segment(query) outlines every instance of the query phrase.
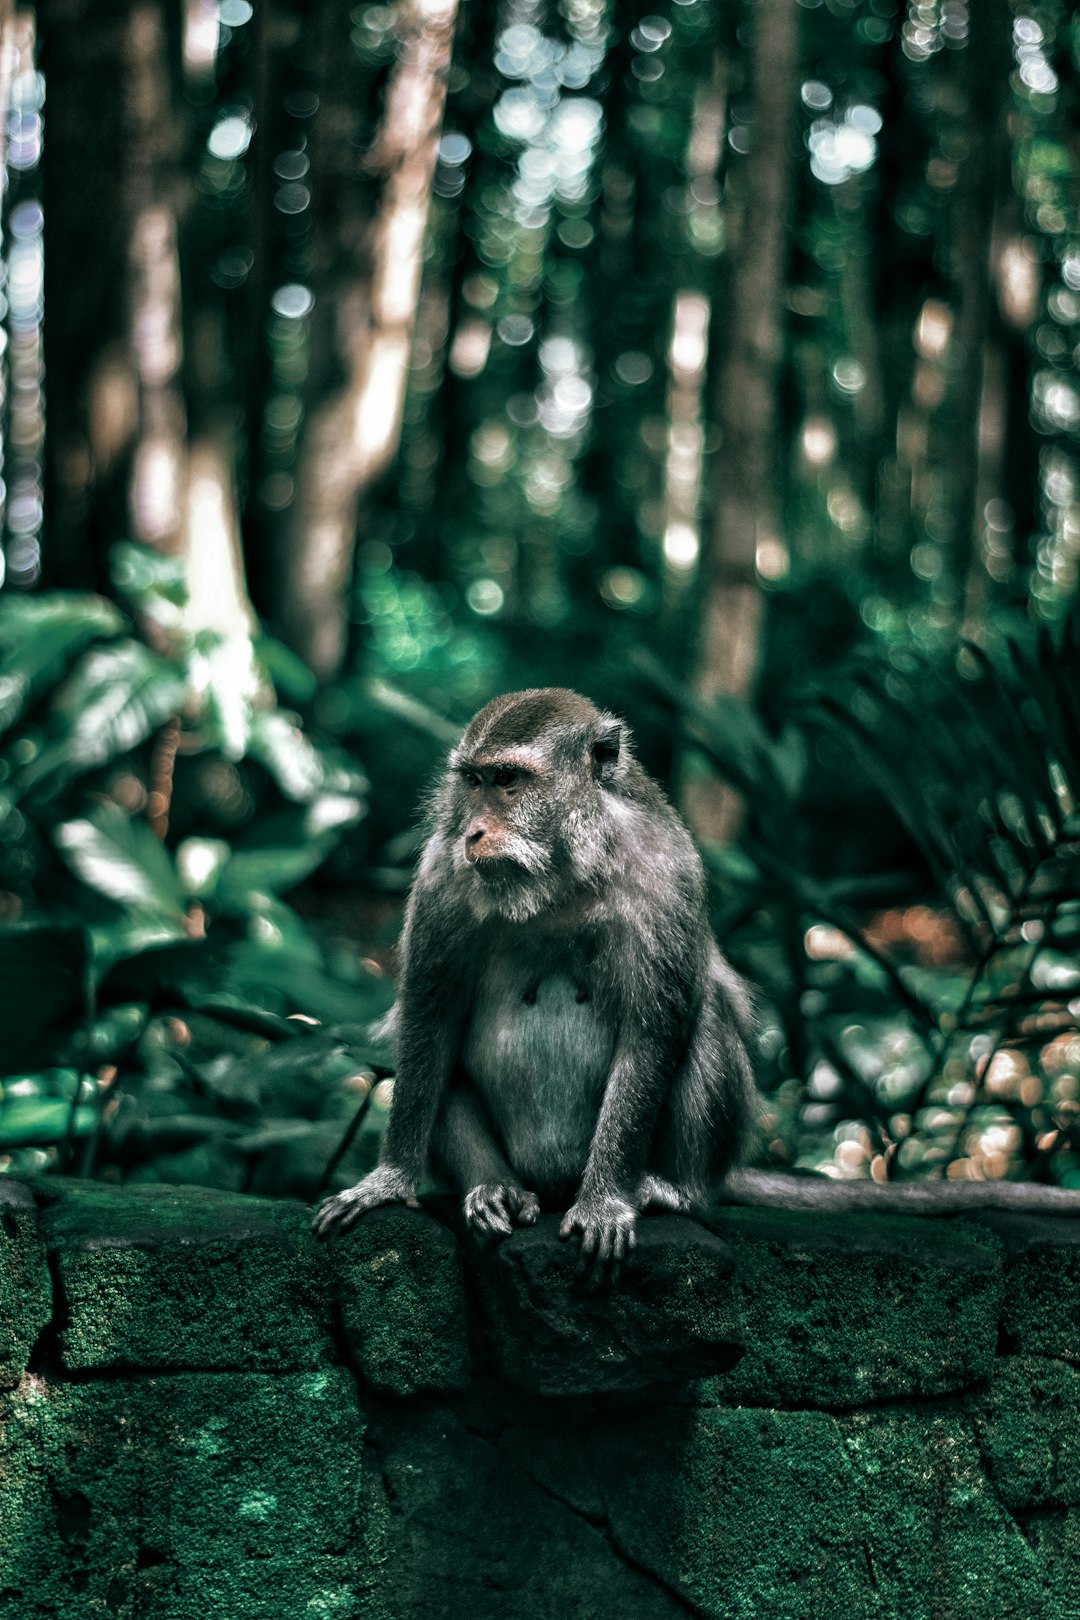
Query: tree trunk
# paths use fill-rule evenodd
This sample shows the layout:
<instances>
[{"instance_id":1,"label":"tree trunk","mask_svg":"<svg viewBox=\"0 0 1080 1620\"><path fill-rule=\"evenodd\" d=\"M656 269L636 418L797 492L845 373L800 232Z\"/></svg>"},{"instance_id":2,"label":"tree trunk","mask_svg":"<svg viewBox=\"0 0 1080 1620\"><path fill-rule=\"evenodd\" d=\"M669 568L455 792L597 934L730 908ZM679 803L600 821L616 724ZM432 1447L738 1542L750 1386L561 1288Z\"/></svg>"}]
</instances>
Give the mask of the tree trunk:
<instances>
[{"instance_id":1,"label":"tree trunk","mask_svg":"<svg viewBox=\"0 0 1080 1620\"><path fill-rule=\"evenodd\" d=\"M345 653L351 576L359 508L364 495L391 462L398 446L410 348L419 298L424 236L456 16L456 0L401 0L400 53L387 90L385 115L367 169L382 179L381 197L372 226L370 252L362 269L354 259L334 293L345 383L311 411L301 452L289 545L281 561L275 614L287 640L323 680L336 674Z\"/></svg>"},{"instance_id":2,"label":"tree trunk","mask_svg":"<svg viewBox=\"0 0 1080 1620\"><path fill-rule=\"evenodd\" d=\"M760 641L762 602L756 568L759 543L777 540L777 393L783 345L785 251L793 191L792 127L797 95L797 0L760 0L752 9L754 24L750 70L753 113L751 148L743 173L746 201L727 309L717 311L717 325L726 327L726 347L718 381L718 420L723 438L716 460L713 518L703 559L701 614L694 689L707 703L721 694L747 695L752 685ZM685 777L683 805L698 835L710 841L728 838L735 827L736 802L730 793L718 791L713 780Z\"/></svg>"},{"instance_id":3,"label":"tree trunk","mask_svg":"<svg viewBox=\"0 0 1080 1620\"><path fill-rule=\"evenodd\" d=\"M988 582L985 564L983 510L1000 481L1004 446L1003 350L995 306L992 255L995 227L1011 192L1007 119L1010 85L1012 11L1008 0L989 0L973 23L962 62L966 96L966 150L959 169L952 271L960 294L954 338L956 371L950 397L952 494L949 504L957 622L962 614L970 629L981 608Z\"/></svg>"}]
</instances>

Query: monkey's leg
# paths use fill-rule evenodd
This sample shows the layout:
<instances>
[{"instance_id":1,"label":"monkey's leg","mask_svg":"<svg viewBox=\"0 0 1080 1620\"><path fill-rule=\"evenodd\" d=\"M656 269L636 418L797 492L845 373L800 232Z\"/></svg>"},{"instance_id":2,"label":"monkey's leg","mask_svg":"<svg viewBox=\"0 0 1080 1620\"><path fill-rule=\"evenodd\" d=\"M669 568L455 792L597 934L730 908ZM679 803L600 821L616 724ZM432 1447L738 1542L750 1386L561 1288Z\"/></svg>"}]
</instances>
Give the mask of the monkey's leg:
<instances>
[{"instance_id":1,"label":"monkey's leg","mask_svg":"<svg viewBox=\"0 0 1080 1620\"><path fill-rule=\"evenodd\" d=\"M534 1225L540 1209L536 1194L523 1188L497 1147L481 1102L470 1088L460 1084L450 1087L439 1116L432 1153L445 1174L464 1194L463 1212L470 1228L483 1237L504 1237L510 1235L513 1225Z\"/></svg>"},{"instance_id":2,"label":"monkey's leg","mask_svg":"<svg viewBox=\"0 0 1080 1620\"><path fill-rule=\"evenodd\" d=\"M640 1212L651 1209L677 1213L689 1213L691 1209L691 1202L688 1196L670 1181L661 1175L649 1173L642 1178L637 1190L635 1201Z\"/></svg>"}]
</instances>

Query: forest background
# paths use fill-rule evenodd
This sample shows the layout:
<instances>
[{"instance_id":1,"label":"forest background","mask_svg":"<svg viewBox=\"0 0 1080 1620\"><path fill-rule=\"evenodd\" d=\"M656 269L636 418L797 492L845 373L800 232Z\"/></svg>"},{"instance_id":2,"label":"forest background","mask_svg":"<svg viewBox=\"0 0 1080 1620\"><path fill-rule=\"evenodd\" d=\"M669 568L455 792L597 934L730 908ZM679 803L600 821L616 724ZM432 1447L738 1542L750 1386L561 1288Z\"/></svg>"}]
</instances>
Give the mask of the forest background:
<instances>
[{"instance_id":1,"label":"forest background","mask_svg":"<svg viewBox=\"0 0 1080 1620\"><path fill-rule=\"evenodd\" d=\"M311 1198L371 1164L394 1081L367 1025L391 998L392 953L426 781L472 711L500 689L569 683L630 718L642 757L684 809L706 854L720 939L761 992L762 1161L842 1177L1031 1177L1080 1187L1080 645L1074 608L1080 552L1080 223L1077 216L1079 18L1058 0L498 0L399 0L347 8L319 0L1 0L3 559L0 629L0 1169L196 1182Z\"/></svg>"}]
</instances>

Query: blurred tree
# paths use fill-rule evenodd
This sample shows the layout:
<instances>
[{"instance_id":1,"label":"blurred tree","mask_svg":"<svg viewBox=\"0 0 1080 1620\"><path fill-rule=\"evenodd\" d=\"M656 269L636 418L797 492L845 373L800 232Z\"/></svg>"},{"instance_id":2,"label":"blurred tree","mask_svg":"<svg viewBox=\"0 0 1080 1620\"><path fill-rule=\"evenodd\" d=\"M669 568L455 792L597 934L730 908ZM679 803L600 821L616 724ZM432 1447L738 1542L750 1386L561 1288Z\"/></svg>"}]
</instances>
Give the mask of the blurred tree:
<instances>
[{"instance_id":1,"label":"blurred tree","mask_svg":"<svg viewBox=\"0 0 1080 1620\"><path fill-rule=\"evenodd\" d=\"M716 415L721 437L713 468L712 512L704 555L695 689L706 702L721 694L748 695L756 675L763 608L758 574L758 551L780 544L778 393L784 358L786 268L793 189L792 137L798 78L796 0L761 0L753 9L748 94L749 155L741 173L743 204L738 222L739 244L723 306L723 353L718 373ZM702 837L717 840L730 836L735 800L688 778L683 793L690 821Z\"/></svg>"}]
</instances>

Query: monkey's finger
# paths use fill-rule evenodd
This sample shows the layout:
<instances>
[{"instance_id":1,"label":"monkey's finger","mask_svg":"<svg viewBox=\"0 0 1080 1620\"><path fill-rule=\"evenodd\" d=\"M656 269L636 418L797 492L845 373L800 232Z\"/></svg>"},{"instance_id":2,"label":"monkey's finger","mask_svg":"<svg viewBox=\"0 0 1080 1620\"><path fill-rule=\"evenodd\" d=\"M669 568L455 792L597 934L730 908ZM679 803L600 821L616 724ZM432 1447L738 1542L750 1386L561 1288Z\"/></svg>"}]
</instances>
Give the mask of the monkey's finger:
<instances>
[{"instance_id":1,"label":"monkey's finger","mask_svg":"<svg viewBox=\"0 0 1080 1620\"><path fill-rule=\"evenodd\" d=\"M535 1194L524 1193L515 1217L517 1224L524 1226L531 1226L536 1223L539 1213L539 1201Z\"/></svg>"},{"instance_id":2,"label":"monkey's finger","mask_svg":"<svg viewBox=\"0 0 1080 1620\"><path fill-rule=\"evenodd\" d=\"M608 1271L612 1259L614 1234L611 1228L605 1228L601 1231L589 1278L589 1286L592 1291L602 1289L609 1280Z\"/></svg>"},{"instance_id":3,"label":"monkey's finger","mask_svg":"<svg viewBox=\"0 0 1080 1620\"><path fill-rule=\"evenodd\" d=\"M578 1260L575 1270L575 1277L580 1280L588 1275L591 1281L591 1270L596 1249L601 1237L600 1228L593 1224L587 1224L582 1229Z\"/></svg>"},{"instance_id":4,"label":"monkey's finger","mask_svg":"<svg viewBox=\"0 0 1080 1620\"><path fill-rule=\"evenodd\" d=\"M577 1222L571 1211L564 1218L560 1226L558 1235L561 1240L568 1239L577 1227Z\"/></svg>"}]
</instances>

